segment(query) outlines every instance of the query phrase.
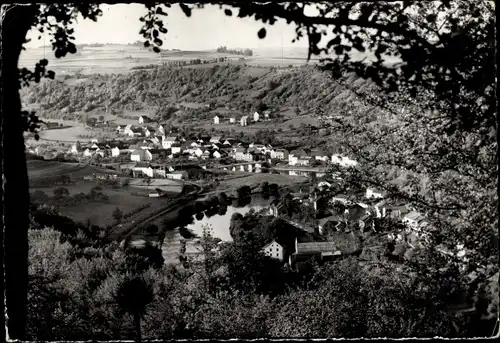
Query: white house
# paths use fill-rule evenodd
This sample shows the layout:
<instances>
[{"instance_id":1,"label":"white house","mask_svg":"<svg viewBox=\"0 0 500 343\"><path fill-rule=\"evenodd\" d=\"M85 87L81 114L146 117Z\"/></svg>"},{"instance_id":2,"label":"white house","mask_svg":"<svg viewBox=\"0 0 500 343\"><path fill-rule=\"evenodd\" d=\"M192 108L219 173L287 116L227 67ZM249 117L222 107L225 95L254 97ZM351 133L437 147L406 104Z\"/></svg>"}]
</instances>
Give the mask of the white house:
<instances>
[{"instance_id":1,"label":"white house","mask_svg":"<svg viewBox=\"0 0 500 343\"><path fill-rule=\"evenodd\" d=\"M218 151L214 151L213 156L214 158L219 159L222 157L221 153Z\"/></svg>"},{"instance_id":2,"label":"white house","mask_svg":"<svg viewBox=\"0 0 500 343\"><path fill-rule=\"evenodd\" d=\"M197 148L194 152L194 155L199 158L202 156L205 150L201 148Z\"/></svg>"},{"instance_id":3,"label":"white house","mask_svg":"<svg viewBox=\"0 0 500 343\"><path fill-rule=\"evenodd\" d=\"M112 157L116 157L120 155L120 149L117 147L115 147L111 149L111 155Z\"/></svg>"},{"instance_id":4,"label":"white house","mask_svg":"<svg viewBox=\"0 0 500 343\"><path fill-rule=\"evenodd\" d=\"M151 135L151 131L150 130L146 128L144 131L144 133L145 137L149 137Z\"/></svg>"},{"instance_id":5,"label":"white house","mask_svg":"<svg viewBox=\"0 0 500 343\"><path fill-rule=\"evenodd\" d=\"M173 144L171 147L171 153L174 154L181 154L182 152L182 147L178 144Z\"/></svg>"},{"instance_id":6,"label":"white house","mask_svg":"<svg viewBox=\"0 0 500 343\"><path fill-rule=\"evenodd\" d=\"M148 165L143 165L139 164L132 168L132 170L134 177L139 176L137 175L141 173L146 175L149 177L153 177L154 173L153 169L152 167Z\"/></svg>"},{"instance_id":7,"label":"white house","mask_svg":"<svg viewBox=\"0 0 500 343\"><path fill-rule=\"evenodd\" d=\"M165 135L165 127L164 129L163 125L160 124L157 129L157 134L161 136L161 135Z\"/></svg>"},{"instance_id":8,"label":"white house","mask_svg":"<svg viewBox=\"0 0 500 343\"><path fill-rule=\"evenodd\" d=\"M237 120L233 117L232 116L229 120L230 123L235 123L236 121Z\"/></svg>"},{"instance_id":9,"label":"white house","mask_svg":"<svg viewBox=\"0 0 500 343\"><path fill-rule=\"evenodd\" d=\"M172 147L171 146L177 142L178 140L176 136L169 136L165 138L165 136L162 136L162 146L164 149L168 149Z\"/></svg>"},{"instance_id":10,"label":"white house","mask_svg":"<svg viewBox=\"0 0 500 343\"><path fill-rule=\"evenodd\" d=\"M152 159L152 155L148 150L138 149L139 150L134 150L131 155L131 161L137 161L135 162L146 161L151 161Z\"/></svg>"},{"instance_id":11,"label":"white house","mask_svg":"<svg viewBox=\"0 0 500 343\"><path fill-rule=\"evenodd\" d=\"M186 179L188 175L186 171L174 171L176 172L171 172L166 174L166 177L170 179L180 180L185 179Z\"/></svg>"},{"instance_id":12,"label":"white house","mask_svg":"<svg viewBox=\"0 0 500 343\"><path fill-rule=\"evenodd\" d=\"M287 160L289 156L289 154L288 150L284 149L272 149L270 153L272 159Z\"/></svg>"},{"instance_id":13,"label":"white house","mask_svg":"<svg viewBox=\"0 0 500 343\"><path fill-rule=\"evenodd\" d=\"M283 260L283 250L284 250L282 246L274 240L272 242L263 247L262 252L266 255L272 258L277 259L281 261Z\"/></svg>"},{"instance_id":14,"label":"white house","mask_svg":"<svg viewBox=\"0 0 500 343\"><path fill-rule=\"evenodd\" d=\"M376 198L383 198L383 193L377 191L369 188L367 188L366 191L365 196L367 199Z\"/></svg>"},{"instance_id":15,"label":"white house","mask_svg":"<svg viewBox=\"0 0 500 343\"><path fill-rule=\"evenodd\" d=\"M241 127L242 126L247 126L248 124L248 116L243 116L240 120Z\"/></svg>"},{"instance_id":16,"label":"white house","mask_svg":"<svg viewBox=\"0 0 500 343\"><path fill-rule=\"evenodd\" d=\"M78 152L77 145L75 144L73 144L69 152L75 154L79 153Z\"/></svg>"},{"instance_id":17,"label":"white house","mask_svg":"<svg viewBox=\"0 0 500 343\"><path fill-rule=\"evenodd\" d=\"M257 112L256 111L253 115L253 120L256 122L258 122L260 118L260 114Z\"/></svg>"},{"instance_id":18,"label":"white house","mask_svg":"<svg viewBox=\"0 0 500 343\"><path fill-rule=\"evenodd\" d=\"M92 155L92 153L88 148L84 150L83 155L85 157L91 157Z\"/></svg>"},{"instance_id":19,"label":"white house","mask_svg":"<svg viewBox=\"0 0 500 343\"><path fill-rule=\"evenodd\" d=\"M151 119L149 117L145 116L139 116L138 121L139 124L142 124L151 122Z\"/></svg>"},{"instance_id":20,"label":"white house","mask_svg":"<svg viewBox=\"0 0 500 343\"><path fill-rule=\"evenodd\" d=\"M214 120L214 124L219 125L217 124L221 124L220 123L221 116L220 118L217 114L213 119Z\"/></svg>"},{"instance_id":21,"label":"white house","mask_svg":"<svg viewBox=\"0 0 500 343\"><path fill-rule=\"evenodd\" d=\"M353 160L348 157L342 156L338 154L333 154L331 160L333 164L338 164L342 166L348 167L349 166L355 166L357 165L357 161Z\"/></svg>"}]
</instances>

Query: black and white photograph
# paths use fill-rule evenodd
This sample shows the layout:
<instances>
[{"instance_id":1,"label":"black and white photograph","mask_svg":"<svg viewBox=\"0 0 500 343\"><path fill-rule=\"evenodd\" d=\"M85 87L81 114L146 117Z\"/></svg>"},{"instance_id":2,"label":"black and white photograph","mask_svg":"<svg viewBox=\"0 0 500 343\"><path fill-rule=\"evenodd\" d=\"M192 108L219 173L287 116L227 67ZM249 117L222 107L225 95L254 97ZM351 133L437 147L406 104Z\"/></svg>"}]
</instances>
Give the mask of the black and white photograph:
<instances>
[{"instance_id":1,"label":"black and white photograph","mask_svg":"<svg viewBox=\"0 0 500 343\"><path fill-rule=\"evenodd\" d=\"M8 3L1 5L1 98L2 244L5 336L6 341L116 341L304 339L456 339L499 338L499 239L496 2L487 0L385 1L365 0L285 1L193 1L77 3Z\"/></svg>"}]
</instances>

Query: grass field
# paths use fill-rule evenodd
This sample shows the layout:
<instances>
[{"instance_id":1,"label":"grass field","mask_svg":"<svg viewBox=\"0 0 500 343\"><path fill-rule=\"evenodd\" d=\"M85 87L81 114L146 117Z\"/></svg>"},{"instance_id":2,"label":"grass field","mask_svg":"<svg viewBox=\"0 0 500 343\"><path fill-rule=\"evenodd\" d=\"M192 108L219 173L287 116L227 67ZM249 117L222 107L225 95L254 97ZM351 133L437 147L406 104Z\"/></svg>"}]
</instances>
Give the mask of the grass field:
<instances>
[{"instance_id":1,"label":"grass field","mask_svg":"<svg viewBox=\"0 0 500 343\"><path fill-rule=\"evenodd\" d=\"M104 226L112 224L114 221L112 214L115 208L117 207L125 213L129 212L147 203L151 203L151 206L145 210L149 211L163 206L167 200L162 198L151 198L143 196L139 196L131 195L127 189L117 189L103 188L103 193L108 194L109 200L105 202L96 201L94 202L89 202L79 206L65 207L61 207L60 210L61 214L69 217L77 222L86 222L88 218L94 225Z\"/></svg>"},{"instance_id":2,"label":"grass field","mask_svg":"<svg viewBox=\"0 0 500 343\"><path fill-rule=\"evenodd\" d=\"M67 128L53 130L49 130L41 131L39 135L41 139L49 140L54 141L58 141L75 142L82 139L77 137L80 135L96 135L98 131L94 130L86 129L81 123L80 125Z\"/></svg>"},{"instance_id":3,"label":"grass field","mask_svg":"<svg viewBox=\"0 0 500 343\"><path fill-rule=\"evenodd\" d=\"M114 174L116 171L98 168L91 166L75 163L65 163L53 161L29 160L31 161L27 161L28 174L29 180L35 180L49 178L64 175L68 175L75 178L82 178L86 176L92 175L92 173L109 173Z\"/></svg>"}]
</instances>

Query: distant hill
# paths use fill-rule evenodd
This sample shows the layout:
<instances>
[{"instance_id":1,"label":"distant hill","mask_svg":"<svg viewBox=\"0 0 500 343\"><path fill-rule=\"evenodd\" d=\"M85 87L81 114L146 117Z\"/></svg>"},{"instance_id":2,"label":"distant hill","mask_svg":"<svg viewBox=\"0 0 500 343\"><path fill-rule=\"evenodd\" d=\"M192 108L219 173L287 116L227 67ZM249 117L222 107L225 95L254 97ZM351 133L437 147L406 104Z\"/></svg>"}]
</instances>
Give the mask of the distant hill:
<instances>
[{"instance_id":1,"label":"distant hill","mask_svg":"<svg viewBox=\"0 0 500 343\"><path fill-rule=\"evenodd\" d=\"M355 100L355 96L332 80L328 74L321 72L312 66L297 67L281 69L228 64L200 68L191 67L145 70L119 75L89 75L84 82L74 82L73 77L63 82L48 80L22 90L23 102L29 104L40 104L39 116L50 118L79 119L81 114L98 110L102 112L107 104L109 112L116 113L175 105L181 102L204 104L214 102L220 107L228 106L242 112L254 110L259 103L263 103L270 107L297 106L304 110L315 112L320 106L327 113L335 113L338 109ZM356 86L365 87L367 82L354 78L351 83Z\"/></svg>"}]
</instances>

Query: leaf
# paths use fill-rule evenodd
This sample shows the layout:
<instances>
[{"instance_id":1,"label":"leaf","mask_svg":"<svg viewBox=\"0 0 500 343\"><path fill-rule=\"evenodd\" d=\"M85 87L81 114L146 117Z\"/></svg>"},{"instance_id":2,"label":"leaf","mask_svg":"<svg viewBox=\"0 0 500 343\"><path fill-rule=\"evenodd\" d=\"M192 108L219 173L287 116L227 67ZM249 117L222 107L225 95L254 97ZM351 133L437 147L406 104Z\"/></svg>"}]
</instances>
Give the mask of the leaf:
<instances>
[{"instance_id":1,"label":"leaf","mask_svg":"<svg viewBox=\"0 0 500 343\"><path fill-rule=\"evenodd\" d=\"M185 13L186 16L189 17L191 16L191 8L190 8L186 5L182 3L179 3L179 5L184 13Z\"/></svg>"},{"instance_id":2,"label":"leaf","mask_svg":"<svg viewBox=\"0 0 500 343\"><path fill-rule=\"evenodd\" d=\"M153 50L155 53L159 53L160 51L160 49L159 48L155 46L154 48L153 46Z\"/></svg>"},{"instance_id":3,"label":"leaf","mask_svg":"<svg viewBox=\"0 0 500 343\"><path fill-rule=\"evenodd\" d=\"M258 32L258 36L261 40L262 39L266 37L266 30L265 28L261 28Z\"/></svg>"},{"instance_id":4,"label":"leaf","mask_svg":"<svg viewBox=\"0 0 500 343\"><path fill-rule=\"evenodd\" d=\"M232 16L232 11L229 9L225 9L224 13L226 14L224 15L231 16Z\"/></svg>"},{"instance_id":5,"label":"leaf","mask_svg":"<svg viewBox=\"0 0 500 343\"><path fill-rule=\"evenodd\" d=\"M149 41L145 41L144 43L144 47L148 48L150 46L150 42Z\"/></svg>"}]
</instances>

